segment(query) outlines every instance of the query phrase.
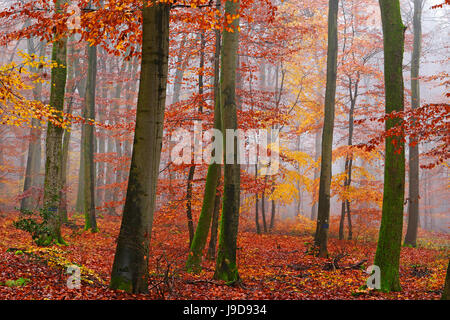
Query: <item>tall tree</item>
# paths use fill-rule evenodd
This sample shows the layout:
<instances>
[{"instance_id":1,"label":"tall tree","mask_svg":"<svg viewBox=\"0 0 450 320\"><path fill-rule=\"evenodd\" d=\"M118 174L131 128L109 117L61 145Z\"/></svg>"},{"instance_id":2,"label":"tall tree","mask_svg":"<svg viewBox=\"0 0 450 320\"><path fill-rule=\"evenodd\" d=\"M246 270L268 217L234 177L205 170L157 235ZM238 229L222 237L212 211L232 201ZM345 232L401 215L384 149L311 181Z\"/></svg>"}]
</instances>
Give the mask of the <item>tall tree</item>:
<instances>
[{"instance_id":1,"label":"tall tree","mask_svg":"<svg viewBox=\"0 0 450 320\"><path fill-rule=\"evenodd\" d=\"M416 246L418 225L419 223L419 151L417 141L410 141L409 150L409 186L408 209L408 223L404 243L405 245ZM411 105L412 109L416 109L420 107L420 83L419 76L421 51L422 31L421 21L423 0L414 0L413 31L414 35L411 65Z\"/></svg>"},{"instance_id":2,"label":"tall tree","mask_svg":"<svg viewBox=\"0 0 450 320\"><path fill-rule=\"evenodd\" d=\"M319 248L319 257L328 257L327 245L329 228L330 204L330 192L332 172L332 153L335 107L336 84L338 44L337 26L338 6L339 0L329 0L328 30L327 68L327 74L325 98L324 127L323 125L322 140L321 165L319 189L318 212L315 239L315 246Z\"/></svg>"},{"instance_id":3,"label":"tall tree","mask_svg":"<svg viewBox=\"0 0 450 320\"><path fill-rule=\"evenodd\" d=\"M186 265L188 272L199 272L201 269L201 261L204 248L205 247L210 226L211 224L211 240L215 239L214 230L217 232L218 215L218 202L220 203L219 195L217 197L217 187L219 183L221 175L221 164L214 162L209 165L206 178L206 182L202 208L196 230L191 244L189 256ZM214 129L221 130L220 93L220 81L219 77L220 67L220 47L221 35L220 30L215 30L215 49L214 72ZM214 240L214 244L211 244L209 256L213 256L212 247L216 245ZM215 154L215 159L223 156ZM220 7L220 0L216 3ZM214 150L216 153L220 150Z\"/></svg>"},{"instance_id":4,"label":"tall tree","mask_svg":"<svg viewBox=\"0 0 450 320\"><path fill-rule=\"evenodd\" d=\"M385 142L384 181L382 217L376 254L374 263L381 269L381 291L397 291L401 290L399 279L399 264L402 235L405 176L405 157L404 144L401 136L388 136ZM380 0L383 35L384 57L385 114L389 114L393 111L404 111L404 87L402 69L404 46L404 36L405 28L402 22L399 0ZM395 117L387 120L385 126L386 131L401 124L402 119Z\"/></svg>"},{"instance_id":5,"label":"tall tree","mask_svg":"<svg viewBox=\"0 0 450 320\"><path fill-rule=\"evenodd\" d=\"M25 193L29 193L30 189L39 185L39 174L41 166L41 130L39 121L36 119L32 119L32 128L30 128L30 142L29 142L25 176L23 192ZM31 194L26 194L21 201L21 210L32 210L32 198ZM41 100L42 87L42 83L37 83L33 89L33 99L38 101ZM27 43L28 55L36 54L37 49L34 42L33 38L28 38ZM45 55L45 45L42 41L38 43L40 47L38 55L41 57ZM37 68L31 67L30 66L31 72L37 73Z\"/></svg>"},{"instance_id":6,"label":"tall tree","mask_svg":"<svg viewBox=\"0 0 450 320\"><path fill-rule=\"evenodd\" d=\"M61 178L62 190L60 196L60 204L59 208L61 217L64 223L68 222L67 195L67 186L69 167L69 151L71 135L71 124L69 118L65 121L69 121L68 130L64 131L62 150L62 161ZM66 113L71 115L73 103L73 95L76 89L74 66L74 48L73 37L70 37L68 41L72 43L71 45L68 45L67 64L67 85L71 87L66 89L66 96L69 96L68 102L66 104Z\"/></svg>"},{"instance_id":7,"label":"tall tree","mask_svg":"<svg viewBox=\"0 0 450 320\"><path fill-rule=\"evenodd\" d=\"M169 41L169 24L170 4L151 0L147 6L147 1L143 1L143 32L141 69L136 118L136 124L128 186L120 231L118 238L111 277L110 287L114 289L122 289L128 292L138 293L148 291L148 270L149 246L152 227L161 152L168 69Z\"/></svg>"},{"instance_id":8,"label":"tall tree","mask_svg":"<svg viewBox=\"0 0 450 320\"><path fill-rule=\"evenodd\" d=\"M44 187L44 209L50 213L48 224L49 233L47 234L45 239L40 239L39 242L45 246L54 242L60 243L64 243L60 230L61 220L58 210L61 187L62 147L63 128L48 121L46 141L46 157ZM51 75L50 106L56 110L63 112L67 70L66 65L66 49L67 39L65 35L55 33L52 51L52 58L59 66L52 68ZM65 1L61 0L55 0L55 9L56 13L62 12L62 7Z\"/></svg>"},{"instance_id":9,"label":"tall tree","mask_svg":"<svg viewBox=\"0 0 450 320\"><path fill-rule=\"evenodd\" d=\"M234 145L233 148L234 152L232 162L229 158L226 141L226 134L224 134L224 184L222 211L219 242L214 278L227 281L229 283L235 283L239 281L239 276L236 261L236 254L240 201L240 166L237 156L238 141L233 141ZM221 102L222 128L225 132L229 129L233 130L237 129L236 81L237 60L239 41L239 18L235 18L229 28L225 28L223 32L222 54L221 61ZM225 15L234 17L238 17L240 1L227 1L225 5Z\"/></svg>"},{"instance_id":10,"label":"tall tree","mask_svg":"<svg viewBox=\"0 0 450 320\"><path fill-rule=\"evenodd\" d=\"M95 144L94 125L95 119L95 99L96 85L97 63L97 50L96 46L88 45L86 49L88 57L88 65L86 87L85 96L84 113L83 113L85 121L84 126L84 139L82 142L82 151L84 155L84 200L85 230L90 230L93 232L97 232L97 225L95 211L95 183L96 173L94 160Z\"/></svg>"},{"instance_id":11,"label":"tall tree","mask_svg":"<svg viewBox=\"0 0 450 320\"><path fill-rule=\"evenodd\" d=\"M189 169L187 184L186 199L186 212L188 224L189 238L189 247L191 246L194 236L194 226L192 214L192 203L193 181L195 173L195 163ZM205 38L204 31L202 31L199 36L200 40L200 56L198 82L198 87L199 105L198 112L201 113L203 112L203 108L204 80L204 72L203 72L205 61ZM194 146L199 142L194 141ZM194 140L196 139L194 135Z\"/></svg>"}]
</instances>

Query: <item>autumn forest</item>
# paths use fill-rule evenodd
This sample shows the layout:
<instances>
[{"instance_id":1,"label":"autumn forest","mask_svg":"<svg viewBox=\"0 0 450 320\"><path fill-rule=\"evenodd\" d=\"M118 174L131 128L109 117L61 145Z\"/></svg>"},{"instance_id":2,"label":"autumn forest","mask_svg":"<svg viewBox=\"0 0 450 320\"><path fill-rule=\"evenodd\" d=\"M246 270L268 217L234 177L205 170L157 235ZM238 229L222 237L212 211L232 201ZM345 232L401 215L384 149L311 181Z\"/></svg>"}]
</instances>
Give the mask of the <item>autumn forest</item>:
<instances>
[{"instance_id":1,"label":"autumn forest","mask_svg":"<svg viewBox=\"0 0 450 320\"><path fill-rule=\"evenodd\" d=\"M450 300L450 208L449 204L450 110L449 0L0 0L0 300ZM264 304L240 309L229 305L227 311L206 307L180 309L182 314L215 316L220 310L231 315L267 314Z\"/></svg>"}]
</instances>

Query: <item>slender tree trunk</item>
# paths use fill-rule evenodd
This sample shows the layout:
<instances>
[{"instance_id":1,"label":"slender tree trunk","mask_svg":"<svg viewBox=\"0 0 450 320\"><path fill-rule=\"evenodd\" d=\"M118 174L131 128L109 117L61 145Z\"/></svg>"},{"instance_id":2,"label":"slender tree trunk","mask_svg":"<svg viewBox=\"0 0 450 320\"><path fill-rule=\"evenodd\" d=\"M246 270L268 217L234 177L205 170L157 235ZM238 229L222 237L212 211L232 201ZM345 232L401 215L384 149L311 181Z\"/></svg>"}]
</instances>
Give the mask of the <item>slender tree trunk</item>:
<instances>
[{"instance_id":1,"label":"slender tree trunk","mask_svg":"<svg viewBox=\"0 0 450 320\"><path fill-rule=\"evenodd\" d=\"M257 193L255 193L255 220L256 230L257 234L261 234L261 229L259 221L259 194ZM258 165L259 164L255 164L255 182L257 181Z\"/></svg>"},{"instance_id":2,"label":"slender tree trunk","mask_svg":"<svg viewBox=\"0 0 450 320\"><path fill-rule=\"evenodd\" d=\"M321 154L321 130L318 130L315 135L315 159L316 163L319 159ZM317 215L318 203L316 200L312 205L311 210L311 220L315 220L317 219ZM314 168L314 181L318 178L320 173L318 168ZM313 190L314 194L312 195L313 201L315 195L318 190Z\"/></svg>"},{"instance_id":3,"label":"slender tree trunk","mask_svg":"<svg viewBox=\"0 0 450 320\"><path fill-rule=\"evenodd\" d=\"M105 169L106 167L105 162L102 161L98 163L98 174L96 184L97 185L96 196L97 205L102 206L104 202L105 198L105 189L103 188L105 184ZM102 154L106 153L106 131L99 127L98 144L98 154ZM105 114L104 110L99 110L98 112L99 118L101 123L105 123ZM102 99L106 101L107 94L106 85L102 89ZM102 105L104 109L105 105Z\"/></svg>"},{"instance_id":4,"label":"slender tree trunk","mask_svg":"<svg viewBox=\"0 0 450 320\"><path fill-rule=\"evenodd\" d=\"M68 130L64 131L62 150L62 160L61 181L63 189L60 196L60 205L59 209L62 220L64 223L68 222L68 214L67 191L67 186L69 166L69 149L71 134L71 124L68 125ZM75 91L76 87L74 80L75 76L74 71L73 45L68 47L67 68L67 82L70 86L70 89L67 90L70 97L67 103L67 108L66 112L70 115L72 111L73 99L73 95ZM66 121L70 121L68 118Z\"/></svg>"},{"instance_id":5,"label":"slender tree trunk","mask_svg":"<svg viewBox=\"0 0 450 320\"><path fill-rule=\"evenodd\" d=\"M345 214L346 212L345 201L342 201L341 206L341 213L339 227L339 240L343 240L344 238L344 230Z\"/></svg>"},{"instance_id":6,"label":"slender tree trunk","mask_svg":"<svg viewBox=\"0 0 450 320\"><path fill-rule=\"evenodd\" d=\"M88 58L88 66L85 96L85 103L84 116L86 123L84 124L85 132L83 144L84 162L84 200L85 230L90 230L93 232L97 232L97 226L95 210L95 173L96 173L94 160L95 146L96 145L94 132L95 128L94 124L95 120L95 102L97 63L97 50L96 46L87 46Z\"/></svg>"},{"instance_id":7,"label":"slender tree trunk","mask_svg":"<svg viewBox=\"0 0 450 320\"><path fill-rule=\"evenodd\" d=\"M261 200L261 212L263 224L263 232L266 233L267 233L268 229L267 228L266 216L265 207L265 190L266 180L267 176L265 176L264 185L264 189L262 193Z\"/></svg>"},{"instance_id":8,"label":"slender tree trunk","mask_svg":"<svg viewBox=\"0 0 450 320\"><path fill-rule=\"evenodd\" d=\"M107 163L106 168L105 180L105 184L108 188L105 188L105 202L112 202L114 199L114 188L110 186L114 183L114 164L112 163ZM107 153L114 153L114 144L113 137L109 136L107 138ZM115 215L115 206L111 206L107 208L107 213L110 215Z\"/></svg>"},{"instance_id":9,"label":"slender tree trunk","mask_svg":"<svg viewBox=\"0 0 450 320\"><path fill-rule=\"evenodd\" d=\"M76 211L79 213L83 212L84 208L84 165L85 161L84 159L83 144L85 133L85 126L81 125L80 150L80 159L78 175L77 199L76 202ZM86 79L84 78L77 87L80 97L85 97L86 87ZM80 77L82 73L81 68L77 59L74 59L74 68L76 77ZM85 108L84 104L82 108ZM86 104L85 100L83 103Z\"/></svg>"},{"instance_id":10,"label":"slender tree trunk","mask_svg":"<svg viewBox=\"0 0 450 320\"><path fill-rule=\"evenodd\" d=\"M189 256L186 265L188 272L198 273L201 269L202 254L206 243L210 225L211 225L211 237L208 255L210 258L215 256L218 221L219 212L220 198L217 194L217 189L221 175L221 165L217 163L211 163L208 168L202 208L196 230L191 244ZM219 77L220 67L220 59L221 35L219 30L216 29L215 38L214 85L214 100L215 104L214 115L214 128L218 130L222 130L221 121L220 94L220 81ZM219 150L214 151L219 153Z\"/></svg>"},{"instance_id":11,"label":"slender tree trunk","mask_svg":"<svg viewBox=\"0 0 450 320\"><path fill-rule=\"evenodd\" d=\"M329 0L328 31L327 71L327 78L325 98L325 111L324 124L322 136L322 152L319 191L318 216L315 238L315 246L319 248L319 257L328 257L327 247L329 227L330 205L330 191L332 172L332 152L335 108L336 80L337 66L338 37L337 32L338 0Z\"/></svg>"},{"instance_id":12,"label":"slender tree trunk","mask_svg":"<svg viewBox=\"0 0 450 320\"><path fill-rule=\"evenodd\" d=\"M60 230L61 222L61 218L58 211L61 187L62 146L63 129L49 122L48 123L46 141L46 160L44 184L44 209L50 213L48 224L49 232L45 239L39 239L38 242L43 245L48 245L54 242L60 243L64 243ZM58 63L58 67L52 68L51 75L50 106L56 110L63 111L66 80L66 45L67 39L63 36L53 43L52 56L52 60ZM64 1L56 0L55 7L56 12L60 12Z\"/></svg>"},{"instance_id":13,"label":"slender tree trunk","mask_svg":"<svg viewBox=\"0 0 450 320\"><path fill-rule=\"evenodd\" d=\"M110 287L136 293L148 292L148 266L150 237L151 235L161 152L168 71L169 39L169 23L170 3L152 2L151 6L143 8L143 33L141 70L136 117L136 125L127 193L112 271Z\"/></svg>"},{"instance_id":14,"label":"slender tree trunk","mask_svg":"<svg viewBox=\"0 0 450 320\"><path fill-rule=\"evenodd\" d=\"M118 165L121 167L114 175L115 179L114 180L116 186L110 189L112 199L118 200L123 198L121 190L118 186L122 181L122 176L126 176L122 173L123 169L123 164ZM114 111L116 115L116 123L118 123L120 118L119 116L120 112L120 100L123 88L122 84L116 84L115 96ZM118 159L122 159L124 153L122 150L122 144L119 137L115 137L113 141L115 145L116 156ZM125 63L123 63L119 71L121 75L125 70ZM119 210L122 211L122 207L120 206Z\"/></svg>"},{"instance_id":15,"label":"slender tree trunk","mask_svg":"<svg viewBox=\"0 0 450 320\"><path fill-rule=\"evenodd\" d=\"M418 224L419 226L419 149L417 144L409 146L409 188L408 211L408 220L407 231L405 236L404 245L416 247ZM412 58L411 65L411 105L412 109L417 109L420 105L420 80L418 79L419 75L421 50L422 32L421 28L422 0L414 0L414 12L413 23L414 37ZM417 141L410 141L410 143L417 143Z\"/></svg>"},{"instance_id":16,"label":"slender tree trunk","mask_svg":"<svg viewBox=\"0 0 450 320\"><path fill-rule=\"evenodd\" d=\"M189 235L189 247L191 247L195 232L194 227L192 212L192 183L195 172L195 165L192 165L189 169L188 177L187 181L186 202L186 209L187 223Z\"/></svg>"},{"instance_id":17,"label":"slender tree trunk","mask_svg":"<svg viewBox=\"0 0 450 320\"><path fill-rule=\"evenodd\" d=\"M195 163L189 169L187 184L187 191L186 196L187 200L186 205L186 211L188 227L189 235L189 247L191 247L194 236L194 226L192 212L192 195L193 181L195 173ZM204 90L203 71L205 58L204 54L205 46L205 39L202 31L200 34L200 58L198 86L199 102L199 113L202 113L203 109L203 98ZM206 226L208 232L209 230L209 221ZM195 140L194 144L198 143Z\"/></svg>"},{"instance_id":18,"label":"slender tree trunk","mask_svg":"<svg viewBox=\"0 0 450 320\"><path fill-rule=\"evenodd\" d=\"M352 240L353 238L352 224L351 215L350 207L350 203L347 199L346 203L347 209L347 213L348 231L348 240Z\"/></svg>"},{"instance_id":19,"label":"slender tree trunk","mask_svg":"<svg viewBox=\"0 0 450 320\"><path fill-rule=\"evenodd\" d=\"M179 102L184 73L189 62L189 55L186 55L186 56L183 61L182 53L186 43L187 35L188 34L184 34L180 44L179 53L177 60L177 68L175 74L175 79L172 100L172 104L177 103Z\"/></svg>"},{"instance_id":20,"label":"slender tree trunk","mask_svg":"<svg viewBox=\"0 0 450 320\"><path fill-rule=\"evenodd\" d=\"M381 269L381 291L397 291L401 290L399 279L399 266L402 232L405 177L405 159L404 144L399 136L386 137L385 150L384 189L383 196L382 217L376 254L374 264ZM405 28L402 22L399 0L379 0L380 4L384 39L384 73L386 114L396 111L404 111L404 91L402 67L404 44L404 34ZM395 118L386 120L386 130L401 124L402 119Z\"/></svg>"},{"instance_id":21,"label":"slender tree trunk","mask_svg":"<svg viewBox=\"0 0 450 320\"><path fill-rule=\"evenodd\" d=\"M21 201L21 210L29 210L33 209L33 190L29 191L31 189L39 185L39 177L41 162L41 133L40 122L36 119L32 119L32 128L30 128L30 140L28 150L26 169L23 192L28 194ZM32 91L34 100L39 101L41 100L42 88L42 83L36 83ZM28 55L35 54L36 50L33 39L31 38L27 40ZM40 42L41 47L38 54L40 58L45 55L45 46L43 42ZM37 72L36 68L30 68L32 72Z\"/></svg>"},{"instance_id":22,"label":"slender tree trunk","mask_svg":"<svg viewBox=\"0 0 450 320\"><path fill-rule=\"evenodd\" d=\"M349 92L351 105L350 106L348 123L349 123L348 147L351 147L353 144L354 120L354 110L358 94L359 79L360 77L358 72L357 80L355 82L355 88L353 93L352 81L349 77ZM348 239L351 240L352 238L351 214L350 209L350 201L346 199L342 201L341 218L339 229L339 238L341 241L344 237L345 210L347 210L348 228L349 228ZM348 190L351 184L352 169L353 155L350 150L346 157L345 166L346 177L344 183L344 188Z\"/></svg>"},{"instance_id":23,"label":"slender tree trunk","mask_svg":"<svg viewBox=\"0 0 450 320\"><path fill-rule=\"evenodd\" d=\"M271 200L271 216L269 229L271 233L272 232L274 227L275 219L276 209L276 205L274 200Z\"/></svg>"},{"instance_id":24,"label":"slender tree trunk","mask_svg":"<svg viewBox=\"0 0 450 320\"><path fill-rule=\"evenodd\" d=\"M237 143L234 143L234 156L232 165L225 160L230 157L225 156L224 167L224 188L222 214L219 244L214 277L216 279L224 280L229 283L235 283L239 281L239 277L236 259L237 238L238 232L240 201L240 165L237 158ZM239 20L237 17L232 24L233 32L226 30L223 31L222 65L221 72L221 98L222 128L225 130L229 129L236 130L237 126L236 83L236 77L237 59L239 43ZM232 16L238 16L240 1L235 2L227 1L225 4L225 14ZM224 150L226 150L226 134L224 134Z\"/></svg>"}]
</instances>

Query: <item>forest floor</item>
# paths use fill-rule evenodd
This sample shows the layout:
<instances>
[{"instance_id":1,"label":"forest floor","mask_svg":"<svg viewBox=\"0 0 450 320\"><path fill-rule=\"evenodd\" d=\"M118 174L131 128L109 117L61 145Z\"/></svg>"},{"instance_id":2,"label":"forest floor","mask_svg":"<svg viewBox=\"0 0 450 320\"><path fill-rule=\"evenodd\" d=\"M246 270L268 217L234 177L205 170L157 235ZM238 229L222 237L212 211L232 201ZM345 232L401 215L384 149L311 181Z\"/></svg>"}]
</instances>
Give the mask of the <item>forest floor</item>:
<instances>
[{"instance_id":1,"label":"forest floor","mask_svg":"<svg viewBox=\"0 0 450 320\"><path fill-rule=\"evenodd\" d=\"M32 244L30 235L13 227L12 223L17 217L10 213L0 213L0 299L209 299L294 299L298 300L315 299L439 299L443 285L448 260L450 236L443 236L423 241L419 248L402 247L400 274L403 291L390 293L359 289L367 282L368 274L364 271L372 264L377 244L373 242L329 240L330 258L317 258L307 252L312 240L311 236L272 234L257 235L253 232L241 230L238 240L238 264L242 285L237 287L228 286L222 282L212 280L214 269L214 261L204 261L202 274L196 275L187 274L183 269L187 256L188 237L185 226L155 221L151 243L149 294L135 295L109 289L108 283L116 246L115 240L120 229L120 217L98 218L99 233L83 232L83 217L75 217L72 227L63 227L63 235L68 245L49 248L40 248ZM66 267L69 263L81 266L83 282L80 289L68 289ZM22 282L15 286L10 282L21 278Z\"/></svg>"}]
</instances>

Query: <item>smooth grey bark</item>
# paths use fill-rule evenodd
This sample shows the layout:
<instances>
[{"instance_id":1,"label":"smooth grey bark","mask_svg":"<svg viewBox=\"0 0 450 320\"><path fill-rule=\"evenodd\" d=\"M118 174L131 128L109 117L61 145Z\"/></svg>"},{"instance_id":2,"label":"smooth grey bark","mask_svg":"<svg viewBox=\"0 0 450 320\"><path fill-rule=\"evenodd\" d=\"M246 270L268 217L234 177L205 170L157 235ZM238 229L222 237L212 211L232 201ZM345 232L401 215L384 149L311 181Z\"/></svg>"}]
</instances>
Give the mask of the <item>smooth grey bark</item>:
<instances>
[{"instance_id":1,"label":"smooth grey bark","mask_svg":"<svg viewBox=\"0 0 450 320\"><path fill-rule=\"evenodd\" d=\"M169 23L170 3L152 2L151 6L143 6L143 32L141 69L136 118L136 123L129 179L121 226L112 270L110 287L136 293L148 292L148 271L149 247L152 227L161 152L168 71L169 41Z\"/></svg>"},{"instance_id":2,"label":"smooth grey bark","mask_svg":"<svg viewBox=\"0 0 450 320\"><path fill-rule=\"evenodd\" d=\"M84 162L85 164L84 158L84 154L82 144L84 140L85 130L85 126L81 125L80 153L80 158L78 176L77 198L76 203L76 211L80 213L84 211ZM77 89L80 97L85 97L86 87L86 81L87 81L86 77L83 77L77 86ZM76 77L81 77L82 72L80 64L78 59L74 59L73 64L74 62L74 69ZM85 108L84 104L82 108ZM85 100L83 103L85 104Z\"/></svg>"},{"instance_id":3,"label":"smooth grey bark","mask_svg":"<svg viewBox=\"0 0 450 320\"><path fill-rule=\"evenodd\" d=\"M409 150L409 187L408 210L408 218L407 231L405 236L404 245L416 247L417 237L417 233L419 222L419 147L416 141L410 141ZM413 110L420 107L420 82L419 78L420 70L420 63L422 35L422 30L421 21L423 0L414 0L413 31L414 35L411 68L411 107ZM414 142L414 146L410 144Z\"/></svg>"},{"instance_id":4,"label":"smooth grey bark","mask_svg":"<svg viewBox=\"0 0 450 320\"><path fill-rule=\"evenodd\" d=\"M329 227L330 205L330 190L332 174L332 153L335 107L336 83L337 63L338 41L337 25L338 7L339 0L329 0L328 28L327 70L325 101L325 108L324 123L322 135L321 169L320 174L318 210L317 224L314 242L319 251L318 255L321 257L328 257L327 247Z\"/></svg>"},{"instance_id":5,"label":"smooth grey bark","mask_svg":"<svg viewBox=\"0 0 450 320\"><path fill-rule=\"evenodd\" d=\"M25 195L21 201L21 210L33 210L33 205L32 188L38 186L40 182L39 176L41 164L41 133L40 122L36 119L32 119L30 131L30 141L29 141L25 176L23 192ZM41 100L42 88L42 83L36 83L32 91L34 100L39 101ZM28 54L31 55L37 53L33 39L29 38L27 41L27 46ZM43 42L40 42L40 49L38 54L39 58L45 55L45 46ZM30 71L34 73L38 73L37 68L30 67ZM37 207L37 203L34 207Z\"/></svg>"},{"instance_id":6,"label":"smooth grey bark","mask_svg":"<svg viewBox=\"0 0 450 320\"><path fill-rule=\"evenodd\" d=\"M175 74L175 79L172 100L172 104L177 103L180 101L180 96L184 73L186 69L189 62L189 55L187 55L183 60L183 53L182 55L183 50L182 50L185 46L187 38L187 34L184 34L181 41L180 45L179 54L177 60L177 68Z\"/></svg>"},{"instance_id":7,"label":"smooth grey bark","mask_svg":"<svg viewBox=\"0 0 450 320\"><path fill-rule=\"evenodd\" d=\"M60 213L62 220L64 223L68 222L68 215L67 190L67 186L69 167L69 146L71 135L71 122L68 126L68 130L64 131L62 150L62 165L61 176L62 190L60 196ZM76 84L74 82L75 75L73 65L74 60L73 53L73 42L72 45L68 46L67 67L67 83L71 86L66 91L70 97L67 103L66 113L71 114L72 111L73 99L72 95L74 94L76 88ZM69 118L65 120L70 122Z\"/></svg>"},{"instance_id":8,"label":"smooth grey bark","mask_svg":"<svg viewBox=\"0 0 450 320\"><path fill-rule=\"evenodd\" d=\"M85 98L85 103L83 115L85 120L84 127L85 134L82 143L82 151L84 155L84 208L85 224L84 229L94 232L98 231L96 219L95 206L95 164L94 160L95 146L96 145L94 132L95 128L95 104L96 88L97 66L97 50L96 46L88 46L86 48L88 56L88 65Z\"/></svg>"},{"instance_id":9,"label":"smooth grey bark","mask_svg":"<svg viewBox=\"0 0 450 320\"><path fill-rule=\"evenodd\" d=\"M321 130L318 130L315 135L315 161L316 163L319 159L321 154ZM318 202L316 201L312 204L311 211L311 220L316 220L317 218L317 214ZM313 174L314 182L319 176L320 172L318 168L314 168L314 176ZM312 195L313 201L314 199L314 195Z\"/></svg>"}]
</instances>

